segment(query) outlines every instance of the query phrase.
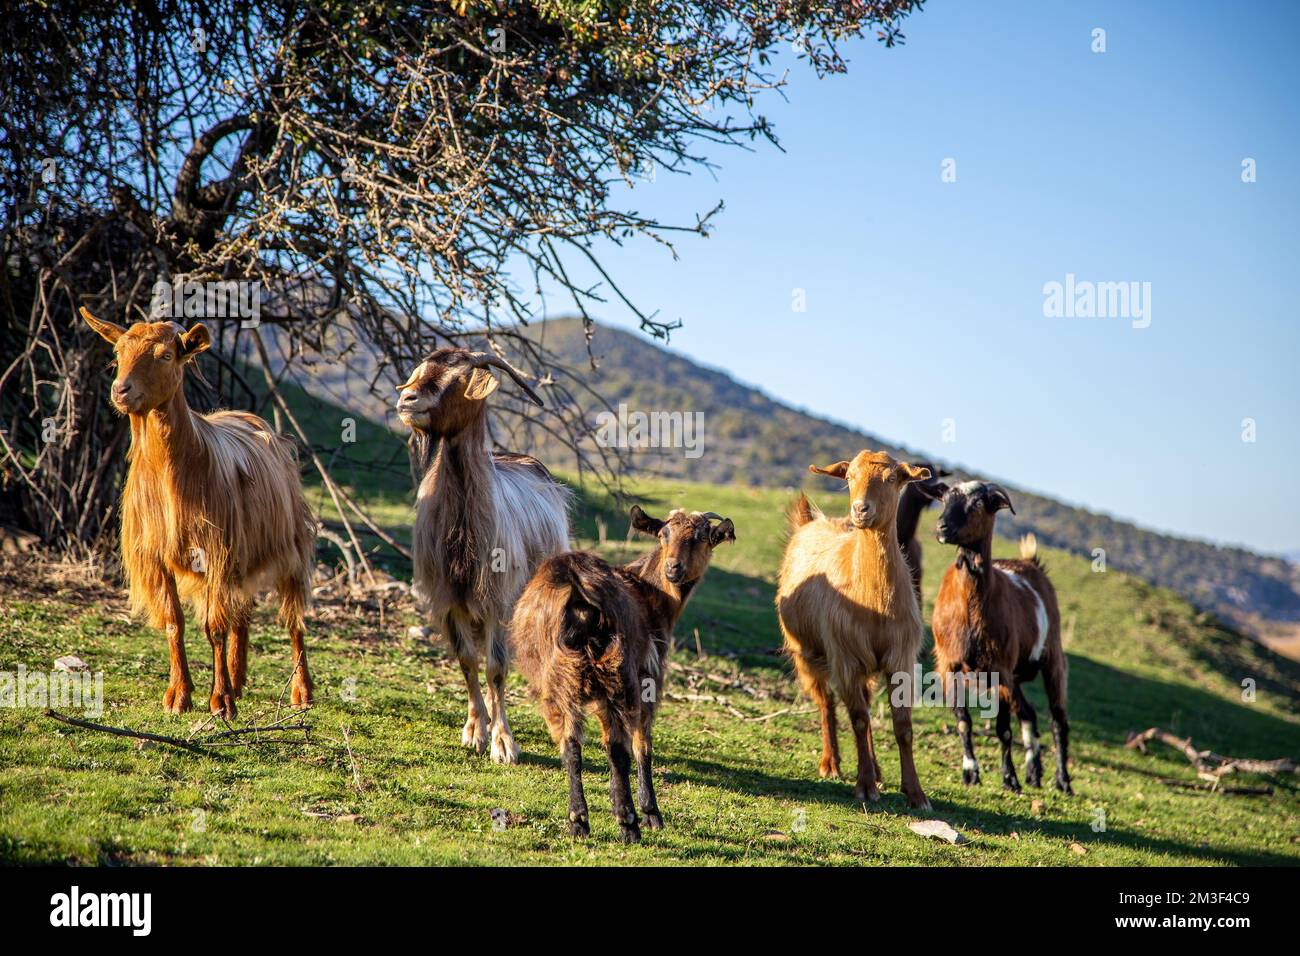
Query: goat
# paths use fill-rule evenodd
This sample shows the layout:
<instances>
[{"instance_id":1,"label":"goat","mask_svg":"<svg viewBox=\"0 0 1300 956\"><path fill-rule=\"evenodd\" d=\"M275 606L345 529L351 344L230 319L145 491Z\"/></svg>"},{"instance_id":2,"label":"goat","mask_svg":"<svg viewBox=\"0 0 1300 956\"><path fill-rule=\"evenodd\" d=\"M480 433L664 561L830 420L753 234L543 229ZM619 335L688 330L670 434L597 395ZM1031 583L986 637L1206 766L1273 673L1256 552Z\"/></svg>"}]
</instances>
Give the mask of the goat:
<instances>
[{"instance_id":1,"label":"goat","mask_svg":"<svg viewBox=\"0 0 1300 956\"><path fill-rule=\"evenodd\" d=\"M434 624L440 627L460 665L470 699L461 743L481 753L487 748L490 735L493 762L515 764L520 754L506 716L505 683L508 672L508 643L505 631L517 598L539 563L568 547L569 493L535 457L510 453L490 454L486 399L500 386L490 367L504 369L536 406L544 403L510 364L492 354L444 347L431 353L399 388L398 415L411 430L413 466L419 476L413 541L414 591ZM480 658L486 655L489 705L484 703L478 676Z\"/></svg>"},{"instance_id":2,"label":"goat","mask_svg":"<svg viewBox=\"0 0 1300 956\"><path fill-rule=\"evenodd\" d=\"M214 655L210 712L233 720L246 681L248 630L256 594L265 585L273 586L281 599L279 621L289 632L294 660L291 703L296 706L311 703L312 687L303 640L303 613L307 604L317 525L303 493L295 447L257 416L236 410L197 415L187 404L182 386L187 365L210 346L210 333L201 323L187 330L173 322L136 323L128 329L95 317L83 307L80 315L113 348L117 370L109 398L116 411L129 416L131 436L128 472L121 499L121 550L132 610L167 632L170 650L170 680L163 701L165 712L179 714L191 709L192 684L184 646L184 604L190 605L203 625Z\"/></svg>"},{"instance_id":3,"label":"goat","mask_svg":"<svg viewBox=\"0 0 1300 956\"><path fill-rule=\"evenodd\" d=\"M1020 559L991 560L991 545L996 514L1002 507L1015 512L1007 492L997 484L969 481L944 490L942 514L935 527L938 541L958 546L954 565L945 573L932 616L936 666L951 693L955 675L975 671L997 676L999 700L995 729L1001 746L1003 786L1018 793L1020 786L1011 756L1010 712L1017 714L1025 750L1026 776L1030 786L1041 786L1042 769L1036 713L1023 692L1023 684L1041 673L1051 715L1057 762L1055 785L1059 791L1073 793L1068 769L1067 664L1060 636L1060 616L1054 588L1036 554L1038 545L1031 534L1021 540ZM972 742L972 729L964 687L956 690L954 709L963 748L963 784L974 785L981 781Z\"/></svg>"},{"instance_id":4,"label":"goat","mask_svg":"<svg viewBox=\"0 0 1300 956\"><path fill-rule=\"evenodd\" d=\"M900 495L896 520L897 535L905 560L908 565L919 607L922 603L921 583L923 574L922 549L916 533L920 517L924 510L942 497L938 489L944 487L938 479L951 475L947 470L939 469L928 462L915 462L916 466L928 469L931 473L930 478L907 484Z\"/></svg>"},{"instance_id":5,"label":"goat","mask_svg":"<svg viewBox=\"0 0 1300 956\"><path fill-rule=\"evenodd\" d=\"M862 451L853 459L825 467L809 466L812 472L848 480L852 503L848 520L827 518L801 493L789 510L791 534L779 574L776 603L786 651L790 654L802 685L820 711L822 738L821 776L828 777L840 774L835 704L836 693L844 701L854 730L858 758L856 799L878 801L881 775L874 751L870 722L871 680L881 675L912 674L921 644L923 625L909 570L898 543L895 520L900 492L908 483L930 478L928 469L896 461L886 453ZM917 777L912 753L911 700L899 701L891 694L892 723L900 754L903 793L912 807L930 807Z\"/></svg>"},{"instance_id":6,"label":"goat","mask_svg":"<svg viewBox=\"0 0 1300 956\"><path fill-rule=\"evenodd\" d=\"M639 506L631 509L632 528L659 539L656 549L624 566L612 566L590 552L570 552L551 558L538 569L515 607L512 630L519 665L560 752L569 783L569 825L572 836L587 836L591 830L581 776L581 746L587 708L595 710L611 769L610 791L613 810L623 842L638 842L641 830L631 797L629 743L637 761L638 797L647 827L661 830L663 823L653 787L651 734L674 626L691 594L706 571L714 548L724 541L735 541L734 522L712 513L672 511L664 521L649 516Z\"/></svg>"}]
</instances>

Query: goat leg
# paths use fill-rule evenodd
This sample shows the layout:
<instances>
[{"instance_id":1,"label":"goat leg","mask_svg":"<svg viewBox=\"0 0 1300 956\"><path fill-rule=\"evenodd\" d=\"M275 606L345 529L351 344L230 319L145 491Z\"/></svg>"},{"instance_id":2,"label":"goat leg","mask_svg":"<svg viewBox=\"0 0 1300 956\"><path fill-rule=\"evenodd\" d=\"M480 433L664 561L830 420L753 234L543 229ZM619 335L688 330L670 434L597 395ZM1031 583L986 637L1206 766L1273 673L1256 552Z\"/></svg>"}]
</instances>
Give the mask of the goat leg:
<instances>
[{"instance_id":1,"label":"goat leg","mask_svg":"<svg viewBox=\"0 0 1300 956\"><path fill-rule=\"evenodd\" d=\"M637 763L638 795L640 808L647 827L653 830L663 829L663 821L657 804L652 775L652 743L650 717L644 720L643 726L633 734L633 744Z\"/></svg>"},{"instance_id":2,"label":"goat leg","mask_svg":"<svg viewBox=\"0 0 1300 956\"><path fill-rule=\"evenodd\" d=\"M174 579L168 576L164 582L166 604L165 609L165 624L169 647L169 683L164 695L164 711L173 714L188 712L192 708L191 697L193 686L189 671L184 642L184 616Z\"/></svg>"},{"instance_id":3,"label":"goat leg","mask_svg":"<svg viewBox=\"0 0 1300 956\"><path fill-rule=\"evenodd\" d=\"M561 759L567 775L569 792L569 831L573 837L585 837L590 835L589 813L582 782L581 724L573 725L574 721L570 721L566 736L561 743Z\"/></svg>"},{"instance_id":4,"label":"goat leg","mask_svg":"<svg viewBox=\"0 0 1300 956\"><path fill-rule=\"evenodd\" d=\"M973 744L973 735L971 717L963 698L958 706L954 707L954 714L956 718L958 731L963 750L962 769L962 780L964 785L971 786L976 786L980 784L980 771Z\"/></svg>"},{"instance_id":5,"label":"goat leg","mask_svg":"<svg viewBox=\"0 0 1300 956\"><path fill-rule=\"evenodd\" d=\"M513 736L506 715L505 692L505 681L508 670L508 654L503 630L493 625L486 625L488 654L487 669L488 696L491 730L491 760L501 764L518 764L520 749Z\"/></svg>"},{"instance_id":6,"label":"goat leg","mask_svg":"<svg viewBox=\"0 0 1300 956\"><path fill-rule=\"evenodd\" d=\"M1010 725L1011 714L1008 699L1000 700L996 720L996 731L1001 751L1003 784L1006 789L1019 793L1021 788L1015 769L1011 754L1012 748L1011 744L1012 736Z\"/></svg>"},{"instance_id":7,"label":"goat leg","mask_svg":"<svg viewBox=\"0 0 1300 956\"><path fill-rule=\"evenodd\" d=\"M835 698L825 679L806 661L802 654L796 652L791 655L804 690L817 706L820 717L822 752L819 764L819 773L824 778L839 778L841 773ZM793 642L787 637L786 646L791 647Z\"/></svg>"},{"instance_id":8,"label":"goat leg","mask_svg":"<svg viewBox=\"0 0 1300 956\"><path fill-rule=\"evenodd\" d=\"M880 798L876 770L876 761L873 749L873 741L870 731L870 717L869 704L864 688L852 688L853 693L840 695L844 698L854 732L858 759L857 776L854 793L855 799L865 802L878 802Z\"/></svg>"},{"instance_id":9,"label":"goat leg","mask_svg":"<svg viewBox=\"0 0 1300 956\"><path fill-rule=\"evenodd\" d=\"M619 825L622 843L639 843L641 836L638 819L634 808L630 786L631 759L626 739L614 728L607 730L607 750L610 766L610 791L613 814Z\"/></svg>"},{"instance_id":10,"label":"goat leg","mask_svg":"<svg viewBox=\"0 0 1300 956\"><path fill-rule=\"evenodd\" d=\"M223 626L206 625L205 629L212 647L213 657L213 682L210 700L210 713L222 716L225 720L234 720L238 713L227 670L226 655L226 632Z\"/></svg>"},{"instance_id":11,"label":"goat leg","mask_svg":"<svg viewBox=\"0 0 1300 956\"><path fill-rule=\"evenodd\" d=\"M911 721L911 707L907 704L895 704L891 697L891 708L893 727L899 750L901 770L901 788L911 807L921 809L931 809L931 805L919 782L913 757L913 733Z\"/></svg>"},{"instance_id":12,"label":"goat leg","mask_svg":"<svg viewBox=\"0 0 1300 956\"><path fill-rule=\"evenodd\" d=\"M1027 784L1032 787L1041 787L1042 775L1042 764L1036 713L1018 683L1013 698L1013 705L1018 719L1025 751L1025 774Z\"/></svg>"},{"instance_id":13,"label":"goat leg","mask_svg":"<svg viewBox=\"0 0 1300 956\"><path fill-rule=\"evenodd\" d=\"M481 753L488 749L490 720L481 690L478 675L478 649L471 636L468 626L462 627L454 615L449 613L445 619L443 630L459 663L467 690L468 702L467 720L462 730L462 745Z\"/></svg>"},{"instance_id":14,"label":"goat leg","mask_svg":"<svg viewBox=\"0 0 1300 956\"><path fill-rule=\"evenodd\" d=\"M1043 680L1052 720L1052 731L1057 764L1054 780L1055 788L1068 795L1073 794L1068 768L1069 752L1069 725L1064 704L1065 688L1065 672L1063 663L1056 665L1054 661L1052 665L1043 670Z\"/></svg>"},{"instance_id":15,"label":"goat leg","mask_svg":"<svg viewBox=\"0 0 1300 956\"><path fill-rule=\"evenodd\" d=\"M247 618L237 618L236 623L228 632L227 667L231 682L232 692L237 699L241 697L246 682L247 664L247 650L249 627Z\"/></svg>"}]
</instances>

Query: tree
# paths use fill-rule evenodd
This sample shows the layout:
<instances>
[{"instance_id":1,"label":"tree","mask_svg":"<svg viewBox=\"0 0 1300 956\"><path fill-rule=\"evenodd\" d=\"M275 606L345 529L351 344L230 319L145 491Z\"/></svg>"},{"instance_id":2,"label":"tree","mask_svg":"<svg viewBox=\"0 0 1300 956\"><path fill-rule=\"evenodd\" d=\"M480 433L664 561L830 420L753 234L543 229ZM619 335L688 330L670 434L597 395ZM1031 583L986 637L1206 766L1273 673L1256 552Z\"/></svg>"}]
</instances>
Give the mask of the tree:
<instances>
[{"instance_id":1,"label":"tree","mask_svg":"<svg viewBox=\"0 0 1300 956\"><path fill-rule=\"evenodd\" d=\"M679 175L707 165L709 148L776 140L754 97L783 83L772 60L788 44L819 73L843 71L842 42L871 31L888 47L902 40L899 24L922 0L835 2L660 2L656 0L414 3L395 0L251 3L240 0L119 5L50 0L9 21L0 44L0 88L8 124L0 143L0 191L5 211L0 347L0 446L7 514L51 543L75 551L98 547L111 527L126 429L106 408L103 346L74 319L80 304L120 324L158 315L167 290L208 290L204 317L215 334L210 401L250 407L267 391L285 417L272 372L311 352L347 362L337 343L355 338L379 359L367 387L386 391L432 345L487 339L492 347L543 378L554 401L545 417L527 419L595 457L580 410L597 399L578 370L547 368L546 355L528 329L540 284L563 289L580 315L622 292L598 261L599 242L648 235L669 247L678 233L706 234L714 209L687 223L662 223L624 207L615 186L647 170ZM215 282L261 296L259 323L212 308ZM647 331L665 337L675 324L637 310ZM502 428L525 422L523 404L504 410ZM579 284L575 262L603 278L595 288ZM262 333L267 330L283 356L273 361Z\"/></svg>"}]
</instances>

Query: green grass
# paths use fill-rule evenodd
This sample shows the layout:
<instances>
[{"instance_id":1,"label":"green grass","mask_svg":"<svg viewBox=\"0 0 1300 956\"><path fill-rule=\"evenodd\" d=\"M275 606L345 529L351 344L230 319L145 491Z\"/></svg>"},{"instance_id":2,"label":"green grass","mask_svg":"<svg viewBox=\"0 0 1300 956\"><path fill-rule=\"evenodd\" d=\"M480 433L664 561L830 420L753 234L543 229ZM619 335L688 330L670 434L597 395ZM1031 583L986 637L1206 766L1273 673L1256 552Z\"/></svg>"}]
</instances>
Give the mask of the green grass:
<instances>
[{"instance_id":1,"label":"green grass","mask_svg":"<svg viewBox=\"0 0 1300 956\"><path fill-rule=\"evenodd\" d=\"M819 780L817 718L792 684L780 647L772 603L788 493L658 482L641 486L650 511L679 505L733 517L739 541L717 551L713 566L678 627L676 662L656 729L657 782L667 827L633 848L620 845L608 809L606 764L597 745L586 749L586 781L594 834L583 842L567 837L565 787L557 755L516 674L510 679L509 704L524 763L505 769L459 746L465 699L458 672L440 643L408 638L414 614L335 605L319 611L307 643L319 696L309 745L231 748L210 757L60 725L31 710L0 709L0 859L10 862L233 864L832 864L1007 865L1297 864L1300 797L1285 779L1270 797L1218 795L1172 787L1164 780L1193 780L1185 759L1159 747L1146 756L1123 748L1126 732L1156 724L1191 737L1198 746L1241 756L1294 756L1300 742L1300 669L1206 619L1176 596L1062 553L1046 553L1069 636L1075 797L1048 790L1010 794L997 785L995 744L985 737L976 744L988 773L980 789L960 786L960 749L949 711L921 708L916 714L918 772L935 810L973 840L963 848L928 842L910 833L892 735L878 701L875 734L886 781L884 801L866 810L852 799L852 782ZM182 737L198 718L162 715L167 653L162 635L125 619L117 591L46 584L20 588L30 570L10 568L0 595L0 669L49 669L54 657L74 652L105 674L106 723ZM289 668L287 644L266 612L254 630L241 724L273 713ZM589 544L599 514L609 528L608 555L621 558L644 544L624 545L626 520L603 494L583 493L575 529ZM384 524L397 536L409 536L410 498L390 489L369 499ZM190 626L188 643L198 703L205 702L211 674L204 640ZM952 550L926 544L925 618ZM493 830L493 808L511 813L508 829ZM1241 680L1256 682L1256 700L1242 701ZM854 768L851 739L843 737L846 773ZM838 513L846 502L830 494L821 503ZM1028 691L1037 706L1044 702L1037 682ZM1012 554L1014 543L998 541L998 554ZM1055 758L1044 748L1048 778Z\"/></svg>"}]
</instances>

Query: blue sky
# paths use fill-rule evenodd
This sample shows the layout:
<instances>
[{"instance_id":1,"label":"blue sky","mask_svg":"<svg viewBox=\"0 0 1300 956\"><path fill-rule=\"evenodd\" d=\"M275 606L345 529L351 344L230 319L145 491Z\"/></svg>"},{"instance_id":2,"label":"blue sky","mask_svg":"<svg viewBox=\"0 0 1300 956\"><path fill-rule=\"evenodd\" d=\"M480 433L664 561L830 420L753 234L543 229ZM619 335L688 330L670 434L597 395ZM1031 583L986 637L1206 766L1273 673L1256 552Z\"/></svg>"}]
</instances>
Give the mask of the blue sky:
<instances>
[{"instance_id":1,"label":"blue sky","mask_svg":"<svg viewBox=\"0 0 1300 956\"><path fill-rule=\"evenodd\" d=\"M889 51L870 40L849 46L850 73L821 80L795 63L785 102L774 94L759 102L787 149L713 150L720 171L637 184L628 204L669 221L687 221L725 199L711 239L682 238L678 262L648 241L603 251L603 261L641 309L684 322L670 346L793 404L1011 482L1154 528L1273 552L1300 549L1300 515L1289 488L1300 464L1297 324L1292 289L1299 260L1300 139L1297 116L1300 73L1292 47L1300 26L1300 3L964 3L934 0L906 25L907 45ZM1069 273L1081 280L1151 282L1150 327L1136 330L1128 319L1045 318L1043 286ZM611 304L601 318L634 327L634 316ZM1257 161L1257 182L1240 180L1245 157ZM1106 53L1090 51L1095 27L1106 30ZM941 163L955 159L956 183L941 182ZM807 312L792 311L794 289L805 290ZM1241 440L1246 417L1255 420L1255 442ZM943 440L946 419L955 423L955 442Z\"/></svg>"}]
</instances>

